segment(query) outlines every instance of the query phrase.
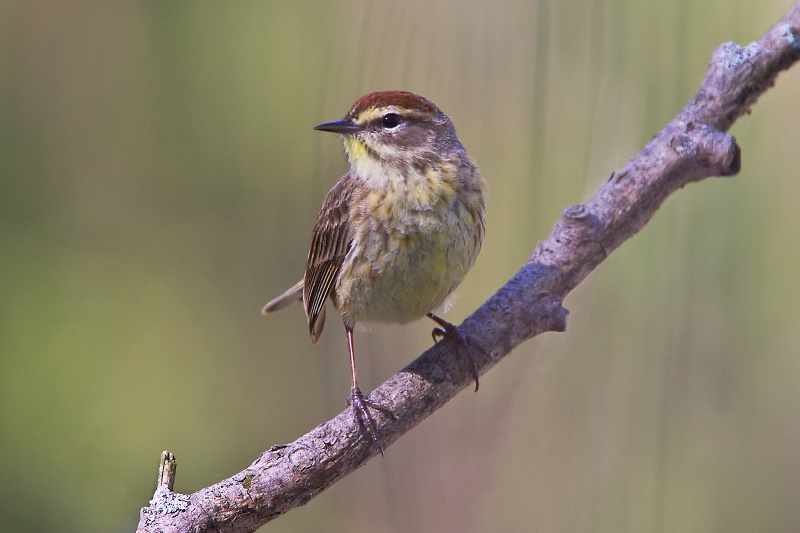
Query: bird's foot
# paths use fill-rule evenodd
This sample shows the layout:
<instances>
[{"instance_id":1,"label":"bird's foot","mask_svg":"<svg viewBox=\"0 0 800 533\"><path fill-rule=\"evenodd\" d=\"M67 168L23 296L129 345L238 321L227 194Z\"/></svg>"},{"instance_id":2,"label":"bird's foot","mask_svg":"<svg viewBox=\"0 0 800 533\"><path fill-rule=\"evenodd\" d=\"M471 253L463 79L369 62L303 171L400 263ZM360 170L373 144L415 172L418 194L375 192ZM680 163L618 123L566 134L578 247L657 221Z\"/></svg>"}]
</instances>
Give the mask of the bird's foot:
<instances>
[{"instance_id":1,"label":"bird's foot","mask_svg":"<svg viewBox=\"0 0 800 533\"><path fill-rule=\"evenodd\" d=\"M391 419L396 420L395 416L388 408L370 400L365 397L358 386L354 386L351 391L351 395L347 400L348 405L352 406L355 421L360 430L368 435L383 456L383 448L378 437L377 425L369 411L370 408L380 411Z\"/></svg>"},{"instance_id":2,"label":"bird's foot","mask_svg":"<svg viewBox=\"0 0 800 533\"><path fill-rule=\"evenodd\" d=\"M463 364L469 365L465 372L471 373L475 383L475 390L477 393L479 386L479 380L478 365L476 359L476 351L488 358L487 352L473 339L464 333L455 325L432 313L426 315L440 326L432 329L432 337L435 343L442 338L448 337L453 339L460 347L458 353Z\"/></svg>"}]
</instances>

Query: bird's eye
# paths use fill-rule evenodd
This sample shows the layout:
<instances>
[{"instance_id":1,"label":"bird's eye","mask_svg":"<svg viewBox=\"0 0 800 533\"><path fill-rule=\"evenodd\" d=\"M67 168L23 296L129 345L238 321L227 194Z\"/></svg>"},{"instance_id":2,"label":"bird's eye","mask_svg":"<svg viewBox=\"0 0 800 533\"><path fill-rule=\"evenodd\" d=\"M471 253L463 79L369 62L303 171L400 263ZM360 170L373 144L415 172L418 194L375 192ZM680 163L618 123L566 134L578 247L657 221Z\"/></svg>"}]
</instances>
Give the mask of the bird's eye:
<instances>
[{"instance_id":1,"label":"bird's eye","mask_svg":"<svg viewBox=\"0 0 800 533\"><path fill-rule=\"evenodd\" d=\"M398 126L402 123L402 117L395 113L387 113L382 119L382 124L385 128L390 129L396 128Z\"/></svg>"}]
</instances>

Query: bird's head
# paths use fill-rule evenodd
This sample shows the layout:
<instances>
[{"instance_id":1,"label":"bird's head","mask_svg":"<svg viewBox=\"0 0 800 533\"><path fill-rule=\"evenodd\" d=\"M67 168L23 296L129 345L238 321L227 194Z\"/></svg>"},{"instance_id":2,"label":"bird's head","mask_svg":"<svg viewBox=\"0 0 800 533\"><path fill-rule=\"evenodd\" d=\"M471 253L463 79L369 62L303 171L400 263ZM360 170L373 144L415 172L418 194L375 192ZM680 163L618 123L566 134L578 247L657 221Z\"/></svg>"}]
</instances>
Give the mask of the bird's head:
<instances>
[{"instance_id":1,"label":"bird's head","mask_svg":"<svg viewBox=\"0 0 800 533\"><path fill-rule=\"evenodd\" d=\"M343 119L318 125L313 129L342 134L349 160L354 167L393 164L411 164L441 160L454 151L464 152L450 118L429 100L413 93L400 91L385 91L368 94L358 99Z\"/></svg>"}]
</instances>

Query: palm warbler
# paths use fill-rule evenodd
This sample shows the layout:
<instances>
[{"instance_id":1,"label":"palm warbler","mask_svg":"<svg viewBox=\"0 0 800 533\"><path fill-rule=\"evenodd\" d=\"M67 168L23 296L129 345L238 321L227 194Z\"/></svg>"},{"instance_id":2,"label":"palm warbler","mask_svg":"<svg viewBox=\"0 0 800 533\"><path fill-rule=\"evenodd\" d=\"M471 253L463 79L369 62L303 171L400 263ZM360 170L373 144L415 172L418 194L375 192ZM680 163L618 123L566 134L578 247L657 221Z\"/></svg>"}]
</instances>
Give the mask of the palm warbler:
<instances>
[{"instance_id":1,"label":"palm warbler","mask_svg":"<svg viewBox=\"0 0 800 533\"><path fill-rule=\"evenodd\" d=\"M434 330L434 337L458 330L433 312L447 304L448 296L461 283L480 251L485 231L485 198L487 185L476 165L458 139L451 119L425 98L409 92L391 91L370 94L358 99L343 119L318 125L313 129L342 134L351 169L328 192L314 228L304 278L262 309L265 314L302 299L313 343L317 341L323 329L328 296L342 317L346 331L352 375L352 388L348 403L352 405L357 426L366 432L382 453L375 423L367 407L375 408L393 418L388 409L365 398L358 386L353 341L353 328L358 322L406 323L427 315L441 327Z\"/></svg>"}]
</instances>

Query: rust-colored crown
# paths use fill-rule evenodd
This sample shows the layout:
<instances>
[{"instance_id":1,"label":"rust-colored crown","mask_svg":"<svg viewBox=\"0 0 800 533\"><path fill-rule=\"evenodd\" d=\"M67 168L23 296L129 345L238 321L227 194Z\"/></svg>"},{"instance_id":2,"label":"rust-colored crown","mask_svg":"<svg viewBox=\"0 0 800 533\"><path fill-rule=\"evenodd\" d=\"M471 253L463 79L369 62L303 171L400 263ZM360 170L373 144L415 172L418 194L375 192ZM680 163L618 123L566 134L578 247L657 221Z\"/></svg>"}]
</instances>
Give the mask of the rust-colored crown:
<instances>
[{"instance_id":1,"label":"rust-colored crown","mask_svg":"<svg viewBox=\"0 0 800 533\"><path fill-rule=\"evenodd\" d=\"M358 99L346 116L354 118L359 116L364 111L371 108L380 108L390 106L395 106L424 113L431 114L435 113L439 110L434 104L425 98L411 92L399 91L384 91L368 94Z\"/></svg>"}]
</instances>

